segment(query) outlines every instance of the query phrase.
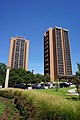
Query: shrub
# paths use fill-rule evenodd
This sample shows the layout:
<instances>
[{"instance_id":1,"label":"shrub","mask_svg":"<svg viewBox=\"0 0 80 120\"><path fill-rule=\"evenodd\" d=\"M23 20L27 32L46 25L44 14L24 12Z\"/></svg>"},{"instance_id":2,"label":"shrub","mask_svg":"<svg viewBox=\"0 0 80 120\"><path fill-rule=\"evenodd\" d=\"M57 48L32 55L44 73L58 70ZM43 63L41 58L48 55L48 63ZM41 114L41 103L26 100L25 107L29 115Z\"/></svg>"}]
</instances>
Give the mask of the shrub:
<instances>
[{"instance_id":1,"label":"shrub","mask_svg":"<svg viewBox=\"0 0 80 120\"><path fill-rule=\"evenodd\" d=\"M11 99L15 98L14 97L14 93L13 95L11 89L10 91L4 90L0 90L0 96Z\"/></svg>"}]
</instances>

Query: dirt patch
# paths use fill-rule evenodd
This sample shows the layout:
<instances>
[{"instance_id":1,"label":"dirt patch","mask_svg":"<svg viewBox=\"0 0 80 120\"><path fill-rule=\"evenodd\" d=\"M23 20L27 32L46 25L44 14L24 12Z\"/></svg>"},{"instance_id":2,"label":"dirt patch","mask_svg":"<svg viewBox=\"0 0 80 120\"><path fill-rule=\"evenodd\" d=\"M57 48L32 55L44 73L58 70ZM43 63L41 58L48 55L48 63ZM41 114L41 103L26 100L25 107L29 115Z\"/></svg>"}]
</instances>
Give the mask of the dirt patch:
<instances>
[{"instance_id":1,"label":"dirt patch","mask_svg":"<svg viewBox=\"0 0 80 120\"><path fill-rule=\"evenodd\" d=\"M19 120L21 116L20 117L20 112L17 110L15 104L14 106L14 102L13 99L10 99L12 100L8 99L0 97L0 101L4 104L4 110L1 117L0 116L0 120Z\"/></svg>"}]
</instances>

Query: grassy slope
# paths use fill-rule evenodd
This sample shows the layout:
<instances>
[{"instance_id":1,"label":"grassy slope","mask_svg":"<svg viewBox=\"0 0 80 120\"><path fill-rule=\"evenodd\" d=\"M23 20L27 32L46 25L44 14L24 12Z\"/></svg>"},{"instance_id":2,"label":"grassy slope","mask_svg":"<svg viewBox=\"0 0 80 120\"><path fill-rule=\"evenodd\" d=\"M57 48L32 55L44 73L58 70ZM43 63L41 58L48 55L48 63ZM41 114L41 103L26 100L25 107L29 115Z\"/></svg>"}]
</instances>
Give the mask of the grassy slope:
<instances>
[{"instance_id":1,"label":"grassy slope","mask_svg":"<svg viewBox=\"0 0 80 120\"><path fill-rule=\"evenodd\" d=\"M65 99L68 88L63 88L65 89L59 89L59 90L57 93L56 91L52 89L44 90L27 90L11 89L7 89L11 95L14 94L14 98L16 96L18 96L18 100L21 100L23 97L23 99L19 105L24 106L21 108L27 108L26 110L30 111L30 114L32 114L32 111L30 107L32 106L33 110L35 109L34 114L33 112L35 119L36 120L79 120L80 118L80 101L74 101ZM26 100L25 101L25 102L22 101Z\"/></svg>"},{"instance_id":2,"label":"grassy slope","mask_svg":"<svg viewBox=\"0 0 80 120\"><path fill-rule=\"evenodd\" d=\"M1 100L0 105L0 120L4 120L2 119L8 120L6 119L11 120L18 120L19 117L20 119L20 115L19 111L18 111L13 103L13 101L6 98L4 98L0 97L0 102Z\"/></svg>"},{"instance_id":3,"label":"grassy slope","mask_svg":"<svg viewBox=\"0 0 80 120\"><path fill-rule=\"evenodd\" d=\"M51 120L56 118L52 117L54 113L54 115L55 117L57 113L59 117L60 114L63 120L76 120L80 119L80 102L78 101L74 101L65 99L67 91L69 88L64 88L63 90L63 88L58 91L60 92L56 92L56 91L52 89L44 90L39 90L25 91L22 93L28 96L28 100L30 98L31 101L32 99L33 105L34 103L36 107L37 105L39 116L43 117L44 115L45 112L45 116L50 113Z\"/></svg>"},{"instance_id":4,"label":"grassy slope","mask_svg":"<svg viewBox=\"0 0 80 120\"><path fill-rule=\"evenodd\" d=\"M4 105L1 101L0 103L0 116L1 116L4 110Z\"/></svg>"}]
</instances>

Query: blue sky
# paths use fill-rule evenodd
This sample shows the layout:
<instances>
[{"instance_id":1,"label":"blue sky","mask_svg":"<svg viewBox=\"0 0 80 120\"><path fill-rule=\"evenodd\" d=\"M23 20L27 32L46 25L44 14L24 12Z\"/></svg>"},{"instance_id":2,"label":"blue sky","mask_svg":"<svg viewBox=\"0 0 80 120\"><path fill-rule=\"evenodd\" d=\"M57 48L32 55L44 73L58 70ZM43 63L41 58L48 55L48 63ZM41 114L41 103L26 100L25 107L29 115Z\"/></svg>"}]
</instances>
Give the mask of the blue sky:
<instances>
[{"instance_id":1,"label":"blue sky","mask_svg":"<svg viewBox=\"0 0 80 120\"><path fill-rule=\"evenodd\" d=\"M44 70L44 66L43 47L43 35L46 30L50 27L58 26L61 27L69 29L70 43L72 60L73 72L74 74L77 69L77 67L76 62L80 62L80 54L79 50L80 46L80 0L0 0L0 62L6 63L6 64L8 63L9 45L10 41L10 37L14 36L14 37L18 35L26 37L26 39L30 40L29 60L29 70L31 70L33 69L35 73L39 73L43 74Z\"/></svg>"}]
</instances>

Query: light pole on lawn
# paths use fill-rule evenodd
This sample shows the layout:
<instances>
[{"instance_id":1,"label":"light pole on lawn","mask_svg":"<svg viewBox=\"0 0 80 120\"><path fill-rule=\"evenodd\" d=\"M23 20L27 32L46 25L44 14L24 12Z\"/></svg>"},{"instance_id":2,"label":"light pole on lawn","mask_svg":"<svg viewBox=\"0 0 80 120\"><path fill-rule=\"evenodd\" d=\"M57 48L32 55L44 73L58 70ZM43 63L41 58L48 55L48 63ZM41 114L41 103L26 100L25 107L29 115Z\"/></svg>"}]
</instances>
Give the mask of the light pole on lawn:
<instances>
[{"instance_id":1,"label":"light pole on lawn","mask_svg":"<svg viewBox=\"0 0 80 120\"><path fill-rule=\"evenodd\" d=\"M34 75L33 74L34 70L32 70L32 84L34 80Z\"/></svg>"},{"instance_id":2,"label":"light pole on lawn","mask_svg":"<svg viewBox=\"0 0 80 120\"><path fill-rule=\"evenodd\" d=\"M8 88L9 76L9 74L10 70L8 66L7 68L5 81L5 88Z\"/></svg>"}]
</instances>

